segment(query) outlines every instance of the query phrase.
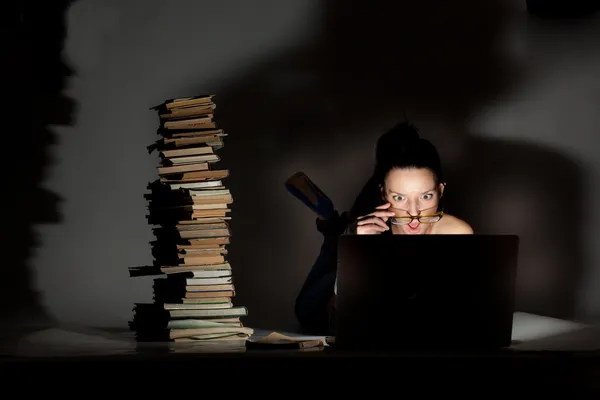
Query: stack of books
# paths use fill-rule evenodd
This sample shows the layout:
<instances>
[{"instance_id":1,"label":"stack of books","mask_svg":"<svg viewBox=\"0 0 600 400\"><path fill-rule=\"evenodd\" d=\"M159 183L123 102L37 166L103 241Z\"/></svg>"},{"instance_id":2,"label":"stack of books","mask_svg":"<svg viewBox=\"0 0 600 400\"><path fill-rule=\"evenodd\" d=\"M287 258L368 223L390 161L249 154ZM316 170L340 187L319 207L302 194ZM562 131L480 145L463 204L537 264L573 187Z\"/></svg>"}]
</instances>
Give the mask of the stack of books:
<instances>
[{"instance_id":1,"label":"stack of books","mask_svg":"<svg viewBox=\"0 0 600 400\"><path fill-rule=\"evenodd\" d=\"M134 305L134 317L129 325L139 341L193 341L197 342L232 341L246 342L254 332L240 320L249 313L245 306L234 304L235 290L232 268L227 256L232 234L230 225L233 197L225 182L230 171L219 167L219 150L223 148L226 135L222 129L218 129L214 119L215 104L212 95L167 100L152 109L157 111L160 123L158 134L162 137L147 148L150 154L156 150L159 154L160 162L157 168L157 179L148 185L148 218L156 239L151 243L154 265L131 268L131 276L160 275L153 280L154 302Z\"/></svg>"}]
</instances>

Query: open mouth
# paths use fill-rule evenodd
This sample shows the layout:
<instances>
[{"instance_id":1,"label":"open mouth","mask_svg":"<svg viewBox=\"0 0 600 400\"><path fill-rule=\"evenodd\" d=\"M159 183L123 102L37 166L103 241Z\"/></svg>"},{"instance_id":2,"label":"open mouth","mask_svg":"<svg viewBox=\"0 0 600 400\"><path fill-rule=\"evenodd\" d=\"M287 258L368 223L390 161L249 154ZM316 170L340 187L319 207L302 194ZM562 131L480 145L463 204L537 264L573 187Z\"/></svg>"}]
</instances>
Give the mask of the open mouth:
<instances>
[{"instance_id":1,"label":"open mouth","mask_svg":"<svg viewBox=\"0 0 600 400\"><path fill-rule=\"evenodd\" d=\"M418 231L420 223L419 225L418 221L417 223L411 223L407 225L407 229L411 232L415 232Z\"/></svg>"}]
</instances>

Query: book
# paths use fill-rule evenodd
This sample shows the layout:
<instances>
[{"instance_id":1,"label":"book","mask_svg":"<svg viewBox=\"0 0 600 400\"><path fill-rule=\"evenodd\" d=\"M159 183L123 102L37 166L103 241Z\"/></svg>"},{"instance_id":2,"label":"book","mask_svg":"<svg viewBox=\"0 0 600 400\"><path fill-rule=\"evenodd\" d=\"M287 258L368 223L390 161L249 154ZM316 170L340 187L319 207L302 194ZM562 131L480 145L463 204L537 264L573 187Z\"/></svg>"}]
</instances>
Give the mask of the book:
<instances>
[{"instance_id":1,"label":"book","mask_svg":"<svg viewBox=\"0 0 600 400\"><path fill-rule=\"evenodd\" d=\"M234 198L227 185L229 170L219 167L222 158L218 151L224 147L227 134L216 124L214 94L170 99L150 109L158 112L159 126L157 133L161 138L147 148L149 153L158 152L157 178L148 184L147 203L147 218L156 239L150 242L153 265L130 268L130 276L153 276L153 302L135 304L129 326L139 341L200 342L214 342L210 349L233 342L245 343L255 332L241 321L248 315L247 307L236 303L235 274L228 257L232 234L230 227L231 214Z\"/></svg>"},{"instance_id":2,"label":"book","mask_svg":"<svg viewBox=\"0 0 600 400\"><path fill-rule=\"evenodd\" d=\"M258 349L323 349L326 344L325 338L300 338L288 336L277 332L271 332L263 337L254 339L251 337L247 343L247 348Z\"/></svg>"}]
</instances>

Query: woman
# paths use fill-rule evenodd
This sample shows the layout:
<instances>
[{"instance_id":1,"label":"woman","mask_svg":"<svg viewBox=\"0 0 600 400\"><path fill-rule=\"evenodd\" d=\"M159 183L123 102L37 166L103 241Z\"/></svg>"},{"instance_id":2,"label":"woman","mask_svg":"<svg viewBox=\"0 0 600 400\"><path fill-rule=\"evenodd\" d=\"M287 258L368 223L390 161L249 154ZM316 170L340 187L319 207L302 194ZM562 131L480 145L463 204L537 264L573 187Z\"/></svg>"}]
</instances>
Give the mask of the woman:
<instances>
[{"instance_id":1,"label":"woman","mask_svg":"<svg viewBox=\"0 0 600 400\"><path fill-rule=\"evenodd\" d=\"M349 213L344 213L328 220L317 220L317 229L325 236L321 251L306 280L296 300L295 313L304 331L314 334L331 334L331 320L335 295L337 255L337 238L341 234L470 234L474 232L466 222L444 212L442 202L445 185L438 153L434 146L428 141L419 137L416 127L406 123L401 123L380 137L377 143L376 152L376 166L373 176L365 186Z\"/></svg>"},{"instance_id":2,"label":"woman","mask_svg":"<svg viewBox=\"0 0 600 400\"><path fill-rule=\"evenodd\" d=\"M383 135L378 144L378 160L374 176L383 204L379 205L370 213L358 217L352 226L355 234L377 234L381 233L402 234L472 234L473 230L468 223L444 212L441 202L445 186L439 155L434 146L428 141L419 137L418 131L413 127L404 124Z\"/></svg>"}]
</instances>

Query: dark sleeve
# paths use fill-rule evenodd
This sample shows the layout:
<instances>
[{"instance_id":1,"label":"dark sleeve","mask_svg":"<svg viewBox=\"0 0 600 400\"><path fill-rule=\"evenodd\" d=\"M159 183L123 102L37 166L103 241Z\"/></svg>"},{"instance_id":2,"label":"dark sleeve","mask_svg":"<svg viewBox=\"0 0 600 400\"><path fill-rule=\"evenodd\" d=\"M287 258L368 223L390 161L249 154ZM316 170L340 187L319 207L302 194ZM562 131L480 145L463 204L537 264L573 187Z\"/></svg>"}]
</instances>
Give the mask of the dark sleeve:
<instances>
[{"instance_id":1,"label":"dark sleeve","mask_svg":"<svg viewBox=\"0 0 600 400\"><path fill-rule=\"evenodd\" d=\"M329 328L331 307L333 303L334 287L337 270L337 246L338 238L345 230L347 225L345 213L326 220L317 220L317 228L323 235L324 239L319 253L297 297L295 305L295 313L303 331L315 334L326 334Z\"/></svg>"}]
</instances>

